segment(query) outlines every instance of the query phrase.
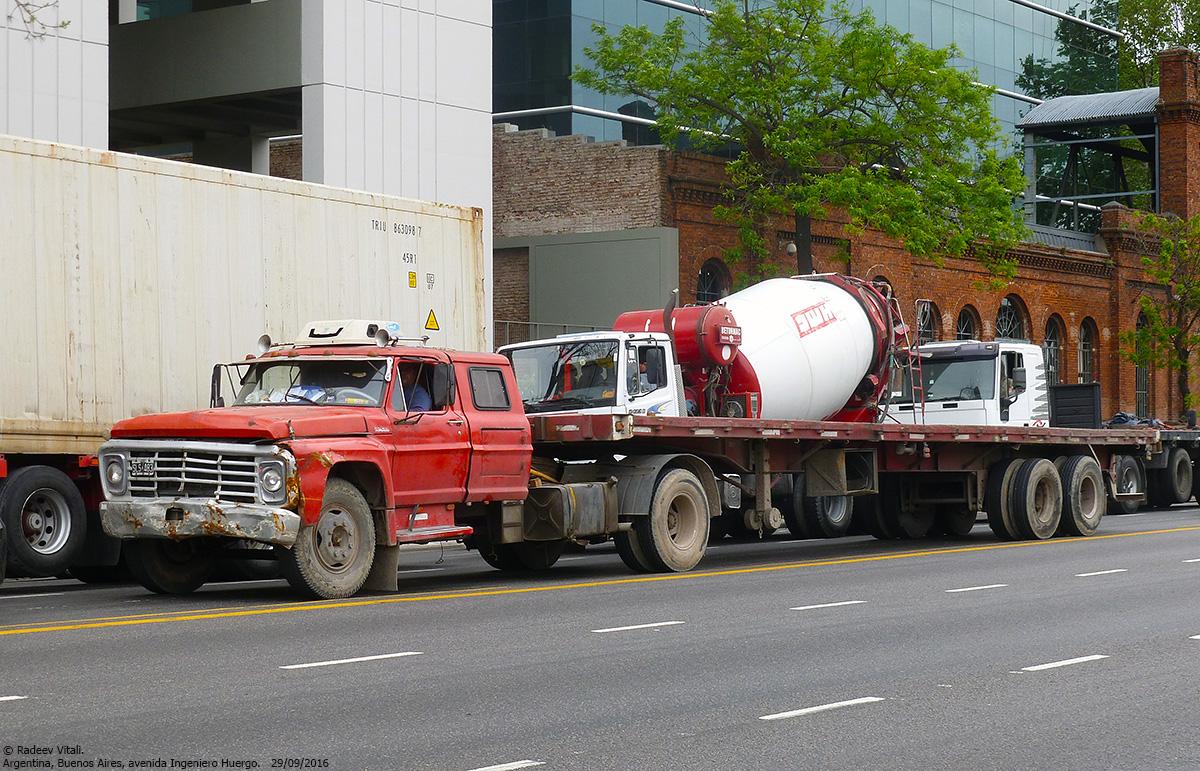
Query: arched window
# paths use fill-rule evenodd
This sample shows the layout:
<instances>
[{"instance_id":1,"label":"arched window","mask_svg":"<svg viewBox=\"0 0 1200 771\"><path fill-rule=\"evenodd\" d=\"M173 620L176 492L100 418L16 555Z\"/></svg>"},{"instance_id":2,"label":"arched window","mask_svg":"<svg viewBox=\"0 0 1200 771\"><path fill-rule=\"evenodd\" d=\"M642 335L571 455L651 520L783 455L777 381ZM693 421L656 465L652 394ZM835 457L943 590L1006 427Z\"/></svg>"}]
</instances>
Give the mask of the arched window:
<instances>
[{"instance_id":1,"label":"arched window","mask_svg":"<svg viewBox=\"0 0 1200 771\"><path fill-rule=\"evenodd\" d=\"M696 299L698 303L713 302L722 298L728 294L729 286L729 278L728 269L722 260L715 258L710 258L702 266L697 282Z\"/></svg>"},{"instance_id":2,"label":"arched window","mask_svg":"<svg viewBox=\"0 0 1200 771\"><path fill-rule=\"evenodd\" d=\"M1026 339L1026 328L1023 304L1017 296L1010 294L1001 300L1000 307L997 313L995 338L1001 338L1019 340Z\"/></svg>"},{"instance_id":3,"label":"arched window","mask_svg":"<svg viewBox=\"0 0 1200 771\"><path fill-rule=\"evenodd\" d=\"M1065 327L1060 317L1056 313L1047 320L1044 334L1043 351L1045 361L1046 385L1056 385L1062 382L1061 358L1062 342L1065 336Z\"/></svg>"},{"instance_id":4,"label":"arched window","mask_svg":"<svg viewBox=\"0 0 1200 771\"><path fill-rule=\"evenodd\" d=\"M941 336L941 315L939 309L932 301L923 300L918 302L916 314L917 318L918 344L923 344L938 340Z\"/></svg>"},{"instance_id":5,"label":"arched window","mask_svg":"<svg viewBox=\"0 0 1200 771\"><path fill-rule=\"evenodd\" d=\"M1148 349L1148 341L1145 336L1149 333L1149 321L1144 313L1139 313L1136 322L1135 355L1136 359L1135 370L1135 406L1137 415L1143 417L1150 417L1150 368L1147 361Z\"/></svg>"},{"instance_id":6,"label":"arched window","mask_svg":"<svg viewBox=\"0 0 1200 771\"><path fill-rule=\"evenodd\" d=\"M963 307L958 315L956 323L956 339L963 340L978 339L979 331L980 327L978 314L974 307L968 305Z\"/></svg>"},{"instance_id":7,"label":"arched window","mask_svg":"<svg viewBox=\"0 0 1200 771\"><path fill-rule=\"evenodd\" d=\"M1078 353L1078 382L1085 383L1096 381L1098 377L1097 365L1098 353L1098 331L1094 321L1089 317L1084 320L1080 327Z\"/></svg>"}]
</instances>

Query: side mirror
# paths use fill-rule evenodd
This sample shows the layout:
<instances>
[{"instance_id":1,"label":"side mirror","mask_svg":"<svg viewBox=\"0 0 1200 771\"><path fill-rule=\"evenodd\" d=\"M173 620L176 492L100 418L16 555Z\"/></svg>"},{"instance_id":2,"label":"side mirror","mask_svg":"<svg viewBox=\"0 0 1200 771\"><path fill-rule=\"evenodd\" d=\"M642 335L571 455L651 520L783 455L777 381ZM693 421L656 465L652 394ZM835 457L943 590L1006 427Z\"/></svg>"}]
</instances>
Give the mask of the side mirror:
<instances>
[{"instance_id":1,"label":"side mirror","mask_svg":"<svg viewBox=\"0 0 1200 771\"><path fill-rule=\"evenodd\" d=\"M665 353L662 348L654 347L650 347L645 350L645 356L648 381L657 386L665 385Z\"/></svg>"},{"instance_id":2,"label":"side mirror","mask_svg":"<svg viewBox=\"0 0 1200 771\"><path fill-rule=\"evenodd\" d=\"M219 408L224 407L224 400L221 394L221 382L220 378L223 367L219 364L214 366L211 381L210 402L210 406L214 408Z\"/></svg>"},{"instance_id":3,"label":"side mirror","mask_svg":"<svg viewBox=\"0 0 1200 771\"><path fill-rule=\"evenodd\" d=\"M454 376L453 365L449 363L439 363L434 365L430 381L431 389L431 400L435 409L439 409L454 404Z\"/></svg>"},{"instance_id":4,"label":"side mirror","mask_svg":"<svg viewBox=\"0 0 1200 771\"><path fill-rule=\"evenodd\" d=\"M1025 367L1015 367L1012 372L1012 378L1015 391L1019 393L1025 391L1027 386L1026 371Z\"/></svg>"}]
</instances>

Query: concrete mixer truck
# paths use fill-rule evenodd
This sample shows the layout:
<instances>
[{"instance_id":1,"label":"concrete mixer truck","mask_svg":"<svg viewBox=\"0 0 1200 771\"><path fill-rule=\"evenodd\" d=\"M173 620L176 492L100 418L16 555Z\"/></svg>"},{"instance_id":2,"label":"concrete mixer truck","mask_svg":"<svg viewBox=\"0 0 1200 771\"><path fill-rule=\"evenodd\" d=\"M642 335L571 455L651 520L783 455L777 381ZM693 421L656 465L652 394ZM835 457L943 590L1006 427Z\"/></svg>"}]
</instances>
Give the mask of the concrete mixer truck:
<instances>
[{"instance_id":1,"label":"concrete mixer truck","mask_svg":"<svg viewBox=\"0 0 1200 771\"><path fill-rule=\"evenodd\" d=\"M894 349L904 345L904 324L885 287L837 273L764 281L724 298L720 303L623 313L610 331L576 334L506 346L499 351L511 359L527 415L614 414L876 422L889 395L888 378ZM850 523L851 509L849 497L807 494L804 474L776 474L771 490L779 506L760 509L741 501L753 501L752 481L732 472L725 477L723 516L712 523L718 533L771 532L785 524L796 537L835 537L845 533Z\"/></svg>"}]
</instances>

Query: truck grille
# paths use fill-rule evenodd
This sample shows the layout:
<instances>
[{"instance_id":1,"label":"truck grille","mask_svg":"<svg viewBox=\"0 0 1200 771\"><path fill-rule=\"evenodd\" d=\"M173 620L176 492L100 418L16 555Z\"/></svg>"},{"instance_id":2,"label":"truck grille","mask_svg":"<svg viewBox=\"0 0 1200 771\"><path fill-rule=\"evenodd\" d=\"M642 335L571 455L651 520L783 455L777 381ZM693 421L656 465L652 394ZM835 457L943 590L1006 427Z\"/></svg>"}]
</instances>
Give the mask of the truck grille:
<instances>
[{"instance_id":1,"label":"truck grille","mask_svg":"<svg viewBox=\"0 0 1200 771\"><path fill-rule=\"evenodd\" d=\"M131 467L142 466L153 471L141 474L131 473L129 480L129 494L136 498L213 498L230 502L253 503L257 501L256 459L254 455L180 449L139 450L130 453Z\"/></svg>"}]
</instances>

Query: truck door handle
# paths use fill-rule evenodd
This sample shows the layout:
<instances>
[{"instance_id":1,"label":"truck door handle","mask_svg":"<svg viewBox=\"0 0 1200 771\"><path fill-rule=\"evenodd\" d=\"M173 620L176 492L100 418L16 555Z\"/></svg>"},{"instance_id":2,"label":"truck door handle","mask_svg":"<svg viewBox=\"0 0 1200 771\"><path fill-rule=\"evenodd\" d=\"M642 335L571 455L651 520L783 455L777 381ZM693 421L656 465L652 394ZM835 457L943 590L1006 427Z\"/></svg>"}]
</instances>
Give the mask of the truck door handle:
<instances>
[{"instance_id":1,"label":"truck door handle","mask_svg":"<svg viewBox=\"0 0 1200 771\"><path fill-rule=\"evenodd\" d=\"M464 423L464 421L460 419L452 419L447 421L447 425L454 426L462 426Z\"/></svg>"}]
</instances>

